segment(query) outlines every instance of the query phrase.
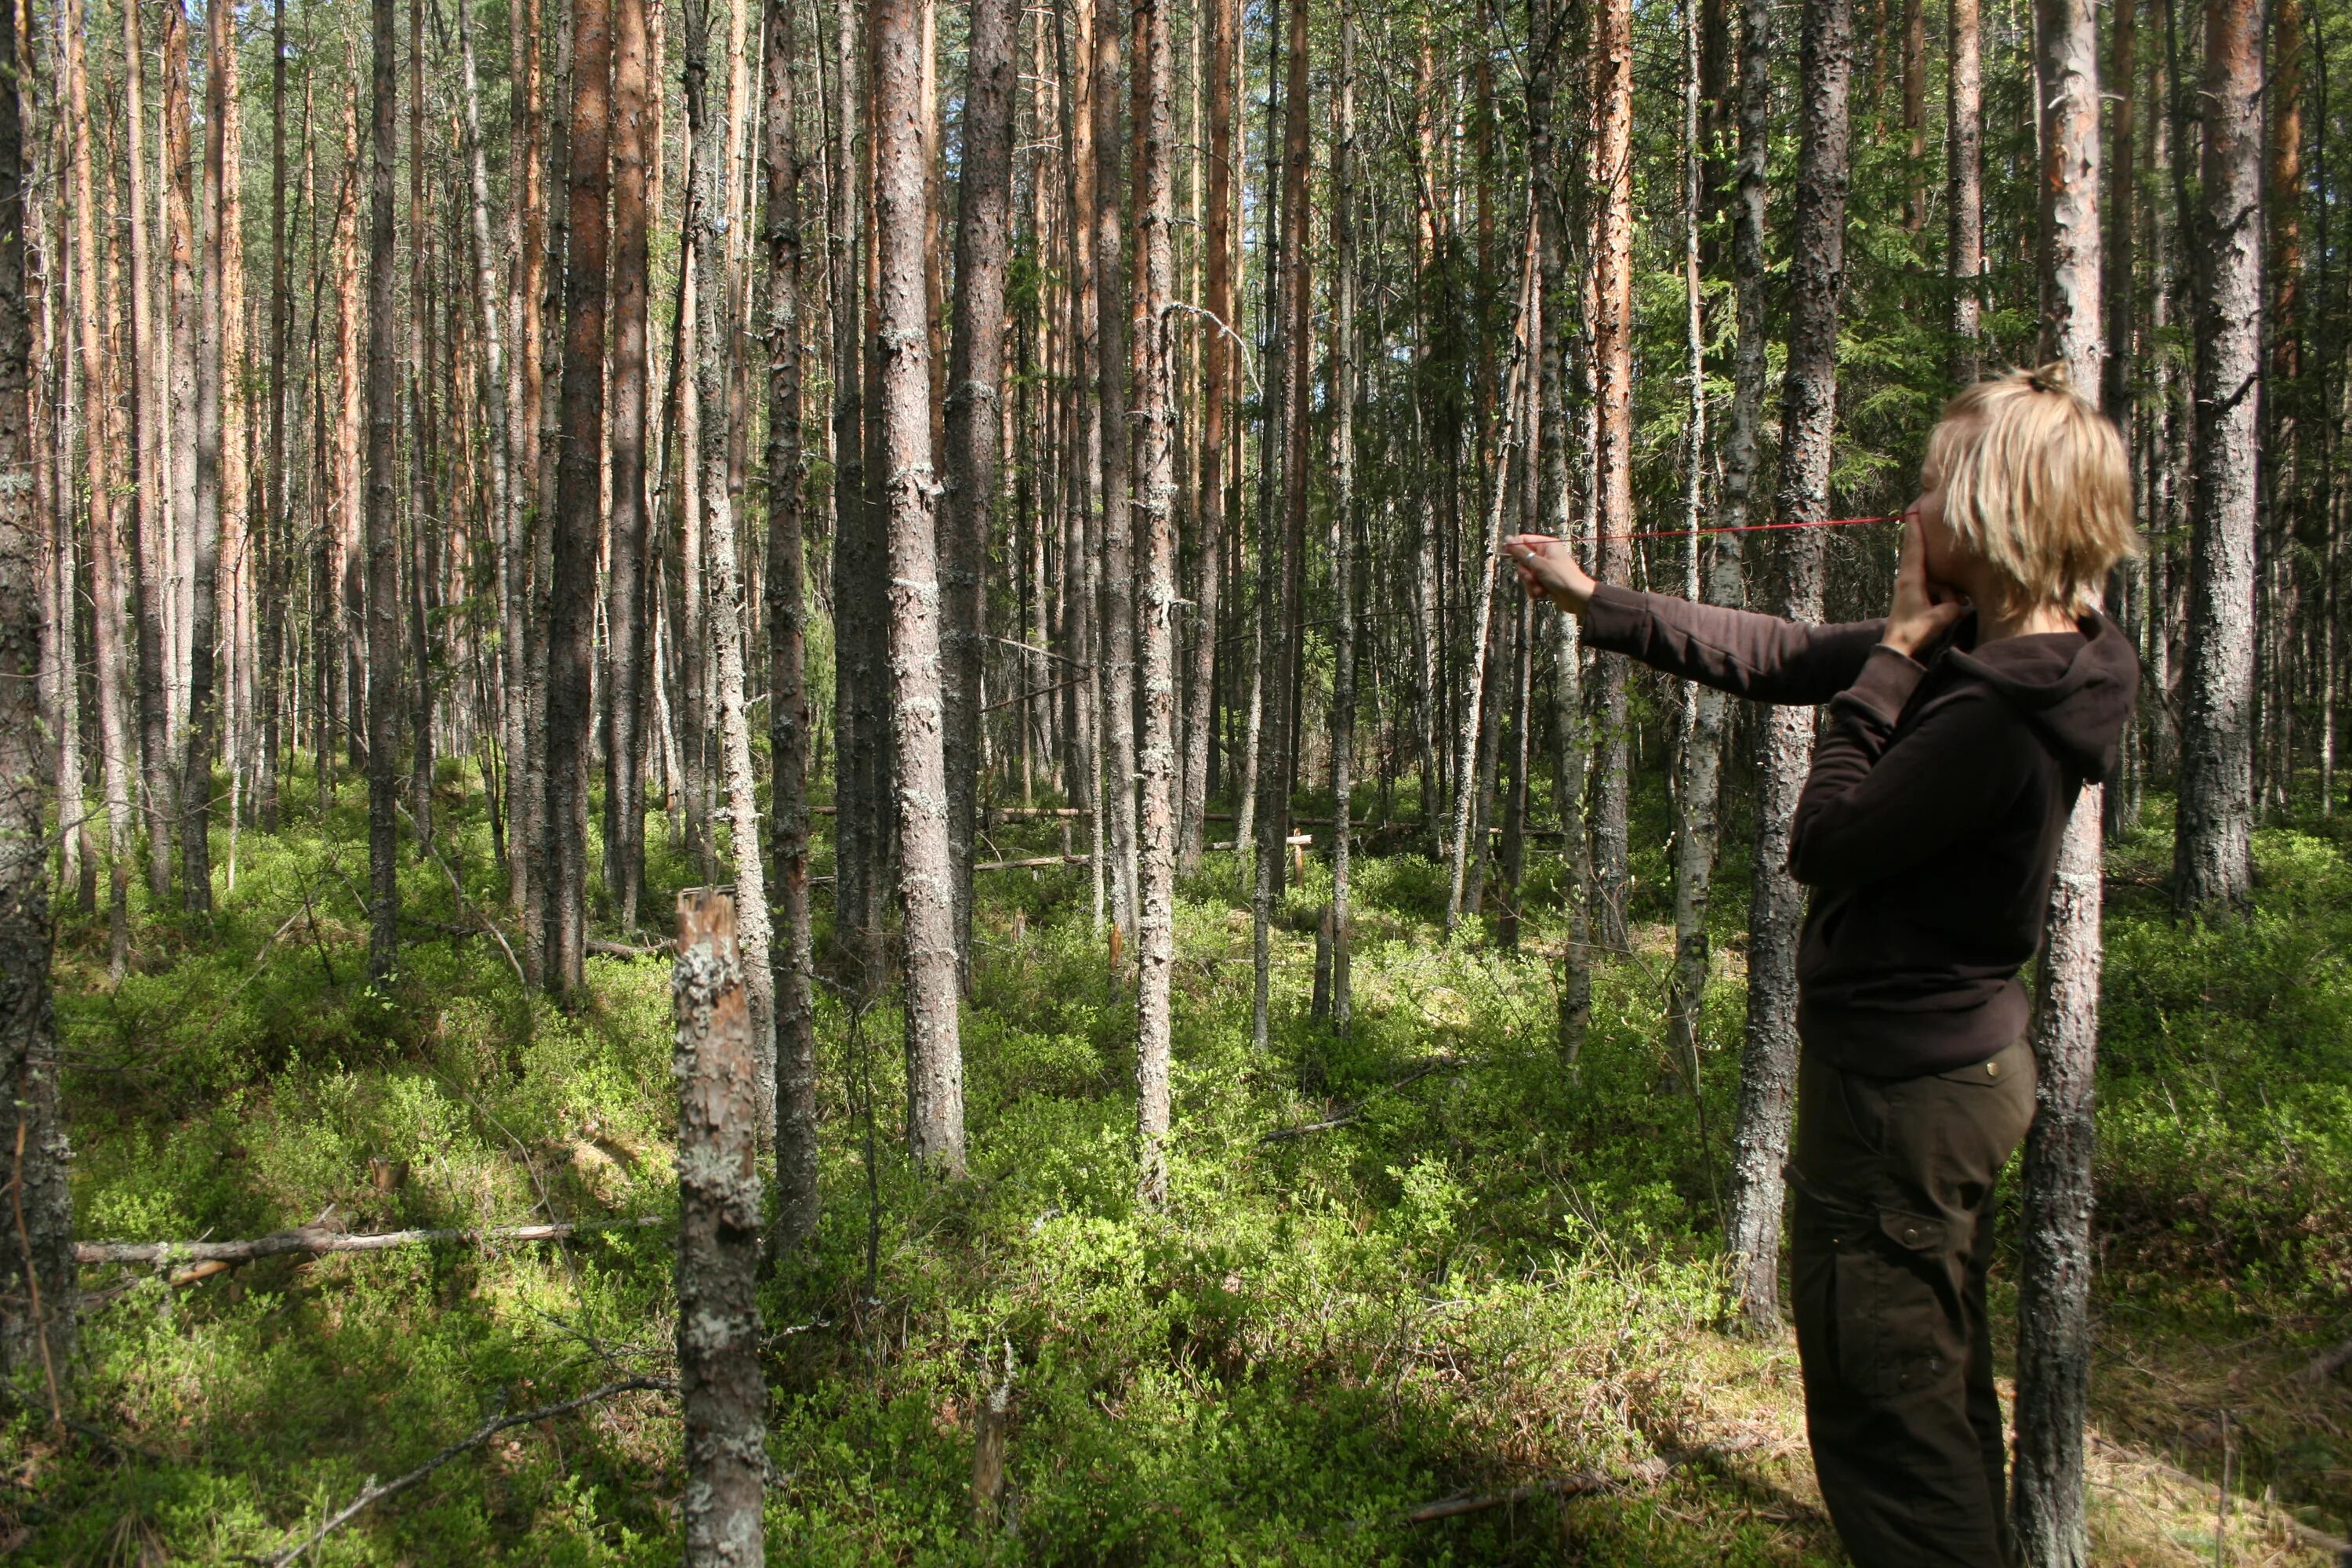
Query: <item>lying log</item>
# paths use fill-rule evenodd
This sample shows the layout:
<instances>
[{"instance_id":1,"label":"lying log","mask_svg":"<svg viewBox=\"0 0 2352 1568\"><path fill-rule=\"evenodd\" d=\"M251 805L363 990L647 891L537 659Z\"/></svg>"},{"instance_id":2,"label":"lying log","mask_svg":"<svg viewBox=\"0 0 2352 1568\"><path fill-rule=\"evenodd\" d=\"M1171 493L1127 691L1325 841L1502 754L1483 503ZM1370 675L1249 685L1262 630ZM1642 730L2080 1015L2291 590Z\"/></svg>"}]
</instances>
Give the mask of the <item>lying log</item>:
<instances>
[{"instance_id":1,"label":"lying log","mask_svg":"<svg viewBox=\"0 0 2352 1568\"><path fill-rule=\"evenodd\" d=\"M410 1246L463 1242L558 1240L597 1230L640 1228L667 1223L660 1215L615 1220L454 1229L414 1229L372 1234L342 1234L316 1224L254 1238L227 1241L169 1241L149 1242L83 1241L75 1243L76 1261L83 1265L245 1262L275 1256L383 1251Z\"/></svg>"},{"instance_id":2,"label":"lying log","mask_svg":"<svg viewBox=\"0 0 2352 1568\"><path fill-rule=\"evenodd\" d=\"M1664 1459L1651 1458L1621 1477L1591 1471L1580 1472L1489 1494L1461 1494L1424 1504L1405 1512L1402 1522L1409 1524L1425 1523L1523 1503L1542 1497L1572 1498L1656 1483L1672 1468Z\"/></svg>"}]
</instances>

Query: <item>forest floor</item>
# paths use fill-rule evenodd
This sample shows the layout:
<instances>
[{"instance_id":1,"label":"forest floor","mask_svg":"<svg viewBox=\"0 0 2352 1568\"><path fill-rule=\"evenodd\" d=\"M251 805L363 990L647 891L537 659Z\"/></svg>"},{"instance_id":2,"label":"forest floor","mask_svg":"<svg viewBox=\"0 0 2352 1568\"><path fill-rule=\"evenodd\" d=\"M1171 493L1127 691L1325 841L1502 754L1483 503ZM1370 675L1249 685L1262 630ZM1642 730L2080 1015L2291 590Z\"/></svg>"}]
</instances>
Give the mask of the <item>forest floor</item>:
<instances>
[{"instance_id":1,"label":"forest floor","mask_svg":"<svg viewBox=\"0 0 2352 1568\"><path fill-rule=\"evenodd\" d=\"M1548 865L1530 873L1519 952L1439 940L1440 868L1407 854L1358 864L1354 1026L1344 1037L1307 1016L1323 867L1284 906L1271 1049L1249 1047L1249 920L1227 856L1182 889L1172 1201L1161 1215L1132 1204L1132 1029L1097 936L1084 869L985 874L964 1038L973 1179L944 1190L910 1174L895 1134L903 1078L896 1012L822 1006L825 1218L816 1247L768 1286L772 1562L1823 1563L1843 1562L1810 1479L1793 1344L1721 1336L1715 1193L1738 1078L1744 868L1727 866L1698 1098L1658 1046L1666 934L1646 890L1633 952L1599 963L1591 1036L1572 1064L1554 1039L1559 909ZM134 973L106 986L104 919L65 913L58 955L80 1236L128 1239L250 1237L313 1221L352 1231L651 1216L562 1244L493 1243L262 1261L182 1284L149 1270L88 1269L78 1377L82 1426L62 1444L30 1413L0 1428L0 1556L35 1564L260 1561L301 1541L370 1482L404 1473L485 1421L673 1367L668 964L658 958L592 960L590 1005L568 1017L533 1002L482 921L499 894L486 827L451 777L440 812L442 865L404 860L405 968L388 994L365 986L363 790L348 787L321 819L307 785L283 835L241 834L234 884L207 930L138 911ZM2352 1342L2352 833L2319 821L2263 834L2258 906L2243 924L2187 931L2163 913L2164 821L2112 852L2103 1054L2092 1523L2099 1564L2310 1563L2351 1512ZM683 1481L674 1397L635 1391L502 1434L329 1534L308 1560L330 1563L668 1563ZM1005 1518L984 1531L971 1522L975 1408L1011 1356L1014 1405ZM1663 806L1650 802L1637 889L1664 889ZM657 848L651 885L683 886L688 869ZM2004 1342L2013 1258L1995 1270Z\"/></svg>"}]
</instances>

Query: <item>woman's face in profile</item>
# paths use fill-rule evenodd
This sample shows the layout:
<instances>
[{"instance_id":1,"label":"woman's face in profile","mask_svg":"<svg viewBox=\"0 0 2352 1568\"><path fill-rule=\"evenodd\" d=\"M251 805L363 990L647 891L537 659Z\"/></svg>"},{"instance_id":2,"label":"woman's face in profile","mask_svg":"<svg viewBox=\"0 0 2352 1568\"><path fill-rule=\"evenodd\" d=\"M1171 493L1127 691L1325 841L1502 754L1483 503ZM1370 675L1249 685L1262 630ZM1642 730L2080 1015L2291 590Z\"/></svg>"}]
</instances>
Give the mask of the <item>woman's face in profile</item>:
<instances>
[{"instance_id":1,"label":"woman's face in profile","mask_svg":"<svg viewBox=\"0 0 2352 1568\"><path fill-rule=\"evenodd\" d=\"M1932 458L1922 468L1919 495L1903 513L1906 521L1916 522L1922 539L1927 574L1930 581L1957 587L1966 577L1964 551L1947 525L1945 515L1945 479L1938 464Z\"/></svg>"}]
</instances>

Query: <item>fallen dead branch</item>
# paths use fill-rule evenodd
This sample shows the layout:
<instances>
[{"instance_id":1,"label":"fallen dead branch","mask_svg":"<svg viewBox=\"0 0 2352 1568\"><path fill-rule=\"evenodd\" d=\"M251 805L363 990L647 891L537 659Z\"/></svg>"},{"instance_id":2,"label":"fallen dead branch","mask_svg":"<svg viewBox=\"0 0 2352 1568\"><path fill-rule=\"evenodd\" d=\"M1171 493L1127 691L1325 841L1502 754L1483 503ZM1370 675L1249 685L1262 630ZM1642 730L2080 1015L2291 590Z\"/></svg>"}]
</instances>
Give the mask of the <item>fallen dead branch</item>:
<instances>
[{"instance_id":1,"label":"fallen dead branch","mask_svg":"<svg viewBox=\"0 0 2352 1568\"><path fill-rule=\"evenodd\" d=\"M373 1234L340 1234L315 1224L254 1238L229 1241L78 1242L74 1247L79 1264L238 1263L280 1255L373 1252L416 1245L499 1240L530 1241L562 1239L587 1231L644 1227L667 1223L661 1215L604 1221L449 1229L415 1229Z\"/></svg>"},{"instance_id":2,"label":"fallen dead branch","mask_svg":"<svg viewBox=\"0 0 2352 1568\"><path fill-rule=\"evenodd\" d=\"M672 1380L654 1377L633 1377L611 1383L575 1398L520 1413L492 1416L466 1438L444 1447L424 1464L389 1482L378 1485L372 1479L357 1498L322 1523L304 1540L265 1560L269 1568L285 1568L320 1542L329 1533L375 1503L407 1489L505 1429L558 1416L620 1393L639 1390L673 1391Z\"/></svg>"}]
</instances>

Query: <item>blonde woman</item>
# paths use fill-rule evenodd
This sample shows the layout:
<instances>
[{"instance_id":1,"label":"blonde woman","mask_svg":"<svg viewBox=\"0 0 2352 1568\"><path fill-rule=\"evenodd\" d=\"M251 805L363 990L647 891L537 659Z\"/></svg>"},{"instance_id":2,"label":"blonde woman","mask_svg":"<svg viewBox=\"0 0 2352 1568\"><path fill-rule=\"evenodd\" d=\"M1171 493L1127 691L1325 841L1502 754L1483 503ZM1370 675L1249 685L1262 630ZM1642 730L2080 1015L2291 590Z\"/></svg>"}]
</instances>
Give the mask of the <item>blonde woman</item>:
<instances>
[{"instance_id":1,"label":"blonde woman","mask_svg":"<svg viewBox=\"0 0 2352 1568\"><path fill-rule=\"evenodd\" d=\"M1561 540L1520 534L1506 546L1528 593L1582 618L1587 643L1761 702L1829 706L1793 822L1787 868L1811 891L1799 956L1800 1069L1791 1204L1793 1301L1813 1456L1832 1517L1857 1564L1981 1568L2008 1561L2004 1446L1984 1302L1995 1181L2033 1115L2034 1065L2026 1037L2032 1005L2017 973L2037 950L2063 829L2079 790L2111 772L2139 672L2131 645L2098 607L2109 568L2136 548L2125 456L2117 432L2052 368L1983 381L1953 398L1929 440L1919 496L1908 508L1892 605L1884 620L1815 626L1594 583Z\"/></svg>"}]
</instances>

